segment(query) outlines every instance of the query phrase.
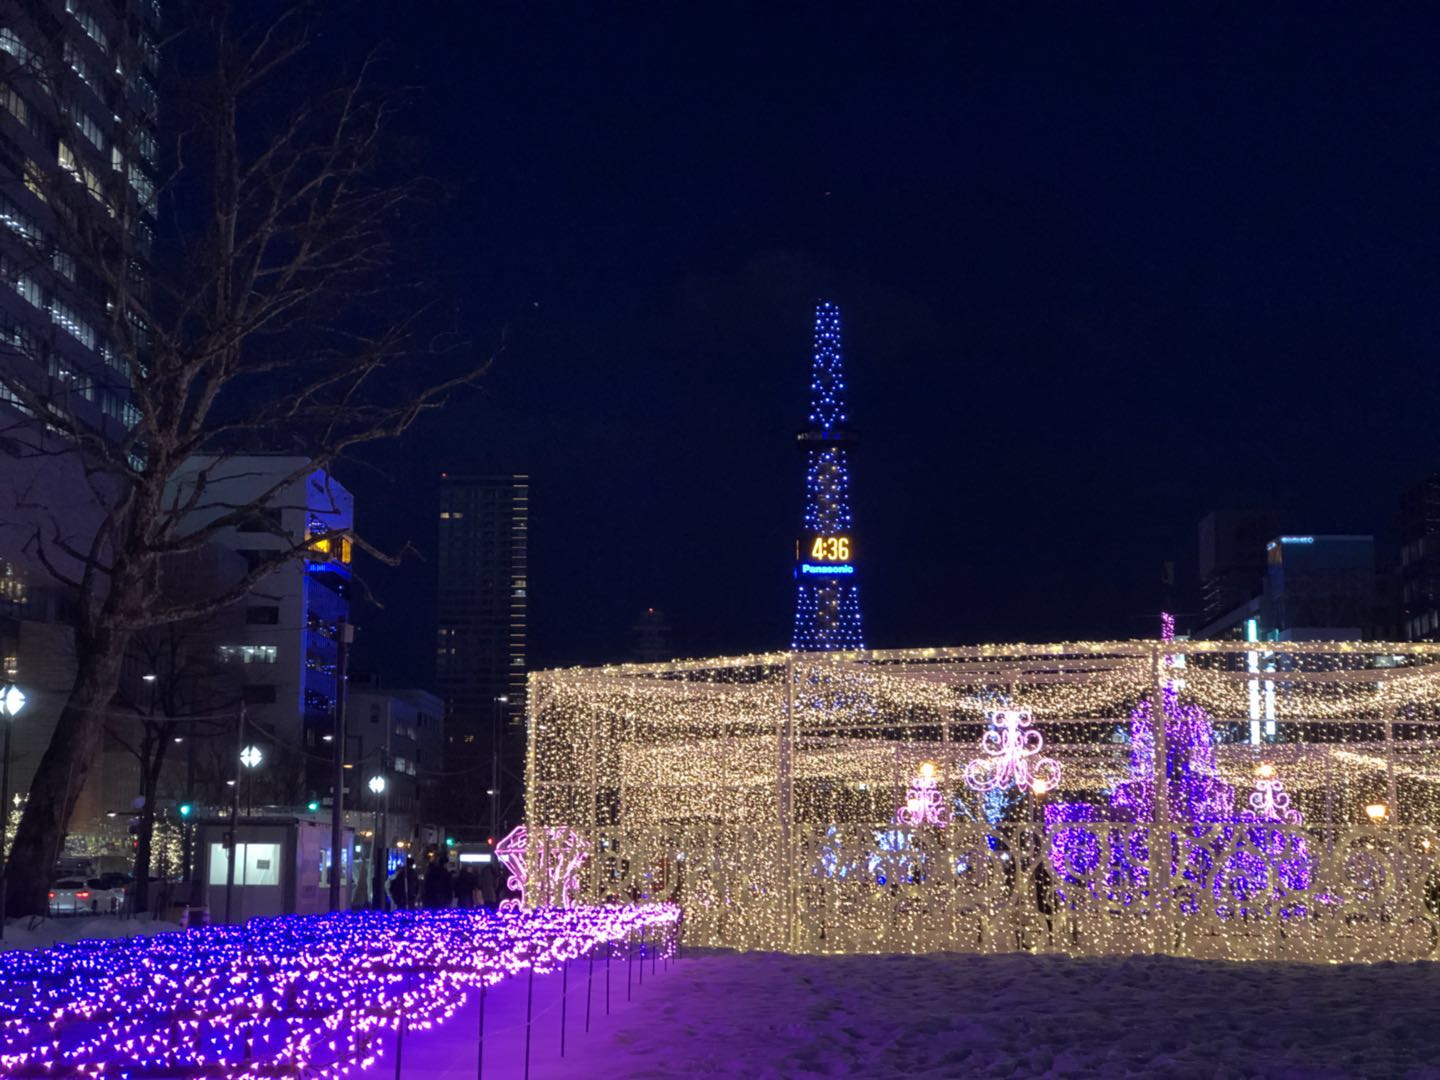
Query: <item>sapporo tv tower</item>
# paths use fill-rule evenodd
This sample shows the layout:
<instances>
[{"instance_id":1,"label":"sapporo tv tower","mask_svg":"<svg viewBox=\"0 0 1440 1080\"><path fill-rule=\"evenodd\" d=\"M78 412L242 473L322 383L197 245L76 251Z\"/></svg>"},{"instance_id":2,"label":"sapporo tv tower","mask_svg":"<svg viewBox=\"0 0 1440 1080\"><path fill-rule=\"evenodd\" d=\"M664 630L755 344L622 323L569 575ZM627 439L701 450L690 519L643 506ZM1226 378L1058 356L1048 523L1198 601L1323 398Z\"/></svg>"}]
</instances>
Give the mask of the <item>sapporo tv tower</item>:
<instances>
[{"instance_id":1,"label":"sapporo tv tower","mask_svg":"<svg viewBox=\"0 0 1440 1080\"><path fill-rule=\"evenodd\" d=\"M792 649L799 651L864 649L852 529L849 451L858 438L848 426L839 311L835 305L824 301L816 307L809 424L797 437L807 456L805 528L797 542L795 574L797 591Z\"/></svg>"}]
</instances>

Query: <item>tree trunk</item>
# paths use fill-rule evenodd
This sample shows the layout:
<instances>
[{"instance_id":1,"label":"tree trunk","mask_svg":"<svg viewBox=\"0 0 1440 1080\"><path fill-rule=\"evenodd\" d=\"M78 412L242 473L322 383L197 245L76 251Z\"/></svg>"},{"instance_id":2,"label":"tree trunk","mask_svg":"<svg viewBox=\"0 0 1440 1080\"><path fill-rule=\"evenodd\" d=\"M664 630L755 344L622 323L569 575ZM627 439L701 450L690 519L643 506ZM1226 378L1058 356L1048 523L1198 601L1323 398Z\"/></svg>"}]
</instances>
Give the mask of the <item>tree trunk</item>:
<instances>
[{"instance_id":1,"label":"tree trunk","mask_svg":"<svg viewBox=\"0 0 1440 1080\"><path fill-rule=\"evenodd\" d=\"M151 744L151 750L144 755L141 763L143 803L136 840L136 852L134 864L134 913L138 914L149 910L149 884L153 844L153 834L156 818L156 797L167 745L171 736L171 725L167 723L162 728L158 736L146 738Z\"/></svg>"},{"instance_id":2,"label":"tree trunk","mask_svg":"<svg viewBox=\"0 0 1440 1080\"><path fill-rule=\"evenodd\" d=\"M92 765L99 759L105 717L117 688L129 633L101 628L90 641L78 647L78 669L73 687L35 774L12 845L6 869L8 916L45 916L49 910L48 891L53 869L62 850L73 811Z\"/></svg>"}]
</instances>

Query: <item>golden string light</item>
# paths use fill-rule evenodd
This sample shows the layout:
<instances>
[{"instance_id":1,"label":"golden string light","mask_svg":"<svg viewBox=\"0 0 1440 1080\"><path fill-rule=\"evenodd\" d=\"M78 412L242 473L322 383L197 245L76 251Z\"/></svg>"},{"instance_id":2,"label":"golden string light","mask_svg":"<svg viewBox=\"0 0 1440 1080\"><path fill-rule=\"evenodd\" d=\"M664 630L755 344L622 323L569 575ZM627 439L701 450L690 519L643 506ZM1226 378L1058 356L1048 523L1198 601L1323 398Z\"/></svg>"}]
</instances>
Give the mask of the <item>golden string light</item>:
<instances>
[{"instance_id":1,"label":"golden string light","mask_svg":"<svg viewBox=\"0 0 1440 1080\"><path fill-rule=\"evenodd\" d=\"M1344 960L1406 959L1435 953L1440 902L1440 645L1421 643L1281 643L1134 641L761 655L536 673L531 676L527 824L576 828L595 854L580 874L583 899L676 900L686 908L687 939L697 944L819 952L1042 949L1080 953L1152 949L1186 955ZM963 776L995 714L1025 709L1060 777L984 792L968 789ZM1258 817L1250 798L1261 782L1288 796L1294 819ZM903 815L917 788L942 793L945 813ZM1150 724L1155 700L1165 700L1161 756ZM1246 659L1263 648L1263 671Z\"/></svg>"}]
</instances>

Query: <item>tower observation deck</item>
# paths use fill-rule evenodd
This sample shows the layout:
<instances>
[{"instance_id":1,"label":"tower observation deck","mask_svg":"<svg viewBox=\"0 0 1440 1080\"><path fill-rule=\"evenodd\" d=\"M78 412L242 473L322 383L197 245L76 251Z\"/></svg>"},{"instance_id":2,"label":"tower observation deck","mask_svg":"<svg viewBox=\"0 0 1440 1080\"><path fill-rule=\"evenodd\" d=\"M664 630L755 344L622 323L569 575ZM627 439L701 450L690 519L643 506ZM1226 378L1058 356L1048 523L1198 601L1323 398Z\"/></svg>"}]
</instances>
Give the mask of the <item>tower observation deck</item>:
<instances>
[{"instance_id":1,"label":"tower observation deck","mask_svg":"<svg viewBox=\"0 0 1440 1080\"><path fill-rule=\"evenodd\" d=\"M806 497L804 528L796 544L796 606L791 648L798 651L863 649L864 643L858 594L855 539L852 530L849 453L858 438L849 426L838 306L824 301L816 307L809 419L797 438L806 455Z\"/></svg>"}]
</instances>

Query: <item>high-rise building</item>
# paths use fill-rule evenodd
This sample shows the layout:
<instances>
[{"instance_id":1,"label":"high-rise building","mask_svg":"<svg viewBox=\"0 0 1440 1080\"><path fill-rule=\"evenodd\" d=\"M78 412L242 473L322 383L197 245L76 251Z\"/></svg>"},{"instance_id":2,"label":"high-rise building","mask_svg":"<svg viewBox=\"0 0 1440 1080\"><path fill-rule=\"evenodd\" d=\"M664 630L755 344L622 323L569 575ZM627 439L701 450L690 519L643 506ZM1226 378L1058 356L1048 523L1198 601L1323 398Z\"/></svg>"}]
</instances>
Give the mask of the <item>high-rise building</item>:
<instances>
[{"instance_id":1,"label":"high-rise building","mask_svg":"<svg viewBox=\"0 0 1440 1080\"><path fill-rule=\"evenodd\" d=\"M519 820L522 810L524 731L527 661L529 482L527 475L441 476L439 505L436 685L446 704L445 731L449 825L476 836Z\"/></svg>"},{"instance_id":2,"label":"high-rise building","mask_svg":"<svg viewBox=\"0 0 1440 1080\"><path fill-rule=\"evenodd\" d=\"M64 573L78 568L63 549L87 550L105 512L95 492L111 487L112 479L96 468L98 445L113 446L138 419L129 384L132 365L145 363L147 332L134 311L148 304L154 234L159 0L10 0L0 4L0 422L9 451L0 453L0 555L36 595L47 586L47 569L37 557L34 536L41 529L51 541L51 559ZM72 423L93 440L84 450L61 432ZM118 303L117 280L124 280L128 305ZM37 411L66 423L41 423Z\"/></svg>"},{"instance_id":3,"label":"high-rise building","mask_svg":"<svg viewBox=\"0 0 1440 1080\"><path fill-rule=\"evenodd\" d=\"M1266 544L1277 532L1276 517L1271 511L1256 509L1223 509L1209 512L1199 523L1199 569L1202 591L1202 622L1208 625L1224 619L1260 593L1266 570Z\"/></svg>"},{"instance_id":4,"label":"high-rise building","mask_svg":"<svg viewBox=\"0 0 1440 1080\"><path fill-rule=\"evenodd\" d=\"M1262 629L1267 638L1278 641L1353 640L1373 638L1379 616L1374 537L1367 535L1301 535L1276 536L1266 543L1267 568L1261 610Z\"/></svg>"},{"instance_id":5,"label":"high-rise building","mask_svg":"<svg viewBox=\"0 0 1440 1080\"><path fill-rule=\"evenodd\" d=\"M852 524L849 455L857 436L848 424L839 314L837 306L823 301L816 309L808 425L797 437L806 454L806 499L803 531L796 545L796 604L791 648L805 651L865 648L856 577L856 552Z\"/></svg>"},{"instance_id":6,"label":"high-rise building","mask_svg":"<svg viewBox=\"0 0 1440 1080\"><path fill-rule=\"evenodd\" d=\"M1400 564L1398 573L1400 597L1400 629L1407 640L1430 641L1440 639L1440 473L1428 477L1402 494L1400 509Z\"/></svg>"},{"instance_id":7,"label":"high-rise building","mask_svg":"<svg viewBox=\"0 0 1440 1080\"><path fill-rule=\"evenodd\" d=\"M0 7L0 287L0 367L7 369L0 400L24 412L20 383L98 434L113 437L132 427L138 417L130 395L130 365L144 356L145 332L131 309L116 323L114 283L103 280L97 263L126 269L126 288L142 305L148 295L153 242L158 151L156 134L159 0L11 0ZM66 213L60 182L67 175L74 183L72 198L103 207L103 213ZM114 229L104 240L85 234L90 223Z\"/></svg>"}]
</instances>

